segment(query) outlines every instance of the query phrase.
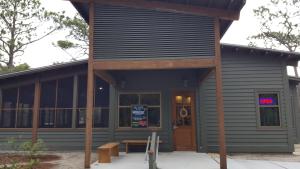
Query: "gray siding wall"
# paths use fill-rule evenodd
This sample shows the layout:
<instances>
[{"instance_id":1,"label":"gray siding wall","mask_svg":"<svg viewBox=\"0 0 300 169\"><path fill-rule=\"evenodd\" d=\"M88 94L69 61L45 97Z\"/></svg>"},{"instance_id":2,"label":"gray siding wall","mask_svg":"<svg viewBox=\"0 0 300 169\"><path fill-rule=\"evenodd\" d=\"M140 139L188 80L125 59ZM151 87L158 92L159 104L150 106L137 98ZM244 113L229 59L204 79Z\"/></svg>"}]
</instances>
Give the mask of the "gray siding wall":
<instances>
[{"instance_id":1,"label":"gray siding wall","mask_svg":"<svg viewBox=\"0 0 300 169\"><path fill-rule=\"evenodd\" d=\"M254 54L235 52L222 52L223 80L224 109L225 117L225 125L227 146L229 152L291 152L292 149L289 137L289 131L287 125L289 107L287 96L289 97L288 84L285 77L286 69L284 62L273 57L262 56L258 57ZM218 148L218 135L215 90L215 77L213 71L200 87L200 95L201 111L204 115L201 127L204 128L205 135L202 135L201 143L206 151L216 151ZM281 119L282 128L277 129L264 130L257 127L256 91L274 91L280 93Z\"/></svg>"},{"instance_id":2,"label":"gray siding wall","mask_svg":"<svg viewBox=\"0 0 300 169\"><path fill-rule=\"evenodd\" d=\"M162 12L151 10L139 9L115 6L96 5L95 14L94 51L94 57L97 59L130 59L153 58L169 58L192 57L205 58L214 56L214 25L213 18L202 16L197 16L182 14L167 12Z\"/></svg>"},{"instance_id":3,"label":"gray siding wall","mask_svg":"<svg viewBox=\"0 0 300 169\"><path fill-rule=\"evenodd\" d=\"M0 150L10 150L12 148L8 142L10 139L14 139L16 142L16 144L19 144L26 141L31 141L32 135L33 134L29 131L0 131Z\"/></svg>"},{"instance_id":4,"label":"gray siding wall","mask_svg":"<svg viewBox=\"0 0 300 169\"><path fill-rule=\"evenodd\" d=\"M292 110L293 124L293 135L295 143L300 143L300 119L299 102L299 95L297 91L297 83L290 83L290 87L291 103Z\"/></svg>"},{"instance_id":5,"label":"gray siding wall","mask_svg":"<svg viewBox=\"0 0 300 169\"><path fill-rule=\"evenodd\" d=\"M83 129L78 129L80 130L62 131L40 131L38 134L38 138L43 140L45 142L47 149L52 150L84 150L85 142L85 130ZM96 146L97 147L110 141L110 139L108 129L103 129L103 131L96 131L97 129L93 132L93 139L92 150L96 150Z\"/></svg>"}]
</instances>

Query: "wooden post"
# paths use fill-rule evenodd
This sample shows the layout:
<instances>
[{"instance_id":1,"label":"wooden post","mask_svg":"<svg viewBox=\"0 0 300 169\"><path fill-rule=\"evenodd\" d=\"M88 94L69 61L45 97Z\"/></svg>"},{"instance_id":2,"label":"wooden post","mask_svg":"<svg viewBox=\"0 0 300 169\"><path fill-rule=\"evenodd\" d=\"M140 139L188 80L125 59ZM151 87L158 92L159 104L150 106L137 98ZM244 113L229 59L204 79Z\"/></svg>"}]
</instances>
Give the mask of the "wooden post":
<instances>
[{"instance_id":1,"label":"wooden post","mask_svg":"<svg viewBox=\"0 0 300 169\"><path fill-rule=\"evenodd\" d=\"M89 0L89 51L88 66L87 93L87 99L86 120L86 126L85 147L85 168L90 168L91 159L92 139L93 116L94 96L94 82L93 57L93 48L94 44L93 44L94 24L94 2L93 0Z\"/></svg>"},{"instance_id":2,"label":"wooden post","mask_svg":"<svg viewBox=\"0 0 300 169\"><path fill-rule=\"evenodd\" d=\"M219 144L220 164L220 169L227 169L226 151L225 134L224 114L224 107L222 89L222 77L221 60L221 56L220 37L220 25L219 20L217 17L215 20L215 62L216 66L215 68L216 88L216 94L217 110L218 118L219 140Z\"/></svg>"},{"instance_id":3,"label":"wooden post","mask_svg":"<svg viewBox=\"0 0 300 169\"><path fill-rule=\"evenodd\" d=\"M40 81L38 80L35 81L34 99L33 112L32 129L32 142L35 143L37 142L37 133L39 121L38 119L39 117L40 99L40 91L41 93Z\"/></svg>"},{"instance_id":4,"label":"wooden post","mask_svg":"<svg viewBox=\"0 0 300 169\"><path fill-rule=\"evenodd\" d=\"M77 105L78 95L78 74L76 74L73 78L73 96L72 111L72 128L76 128L76 123L77 125L76 121L77 111L78 103Z\"/></svg>"},{"instance_id":5,"label":"wooden post","mask_svg":"<svg viewBox=\"0 0 300 169\"><path fill-rule=\"evenodd\" d=\"M299 77L298 72L297 66L293 66L295 74L295 77L298 78Z\"/></svg>"}]
</instances>

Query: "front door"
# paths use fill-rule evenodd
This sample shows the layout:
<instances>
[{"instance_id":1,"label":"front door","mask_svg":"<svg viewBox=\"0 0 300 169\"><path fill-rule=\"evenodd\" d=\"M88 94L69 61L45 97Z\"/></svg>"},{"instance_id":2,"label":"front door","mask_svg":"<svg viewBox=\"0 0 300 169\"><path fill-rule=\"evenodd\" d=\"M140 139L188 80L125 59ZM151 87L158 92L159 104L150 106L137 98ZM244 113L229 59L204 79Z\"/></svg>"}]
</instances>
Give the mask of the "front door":
<instances>
[{"instance_id":1,"label":"front door","mask_svg":"<svg viewBox=\"0 0 300 169\"><path fill-rule=\"evenodd\" d=\"M195 131L195 101L194 92L174 92L172 98L173 109L172 112L173 119L172 117L173 131L173 135L174 149L177 151L187 151L196 150Z\"/></svg>"}]
</instances>

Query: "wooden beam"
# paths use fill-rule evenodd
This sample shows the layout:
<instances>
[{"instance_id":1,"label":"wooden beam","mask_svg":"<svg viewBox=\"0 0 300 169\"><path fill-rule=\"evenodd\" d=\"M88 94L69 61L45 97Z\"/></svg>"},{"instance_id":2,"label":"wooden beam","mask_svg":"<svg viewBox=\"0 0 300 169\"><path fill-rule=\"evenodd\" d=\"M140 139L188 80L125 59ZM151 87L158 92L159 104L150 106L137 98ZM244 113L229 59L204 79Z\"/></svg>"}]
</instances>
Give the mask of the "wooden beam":
<instances>
[{"instance_id":1,"label":"wooden beam","mask_svg":"<svg viewBox=\"0 0 300 169\"><path fill-rule=\"evenodd\" d=\"M87 91L87 95L86 124L85 146L85 162L84 164L85 168L90 168L91 160L92 139L93 116L94 98L94 78L93 63L94 47L93 49L94 43L93 45L94 39L93 41L94 33L94 11L95 9L93 0L89 0L89 49L88 68Z\"/></svg>"},{"instance_id":2,"label":"wooden beam","mask_svg":"<svg viewBox=\"0 0 300 169\"><path fill-rule=\"evenodd\" d=\"M94 62L94 66L95 70L137 70L158 69L170 69L191 68L207 68L214 67L215 65L215 61L212 56L211 59L174 59L164 60L160 59L152 60L104 60L100 61L98 60Z\"/></svg>"},{"instance_id":3,"label":"wooden beam","mask_svg":"<svg viewBox=\"0 0 300 169\"><path fill-rule=\"evenodd\" d=\"M40 100L40 96L41 88L40 81L38 80L35 81L34 99L33 111L32 128L32 142L35 143L37 142L38 134L37 135L39 123L39 116Z\"/></svg>"},{"instance_id":4,"label":"wooden beam","mask_svg":"<svg viewBox=\"0 0 300 169\"><path fill-rule=\"evenodd\" d=\"M214 8L204 7L193 5L182 4L176 3L164 2L155 0L151 1L143 0L95 0L95 3L99 3L107 5L114 5L130 7L134 8L138 8L154 10L162 11L167 12L171 12L187 14L206 16L215 17L226 20L239 20L240 12L238 11L226 10ZM76 2L85 3L88 1L86 0L71 0L69 1Z\"/></svg>"},{"instance_id":5,"label":"wooden beam","mask_svg":"<svg viewBox=\"0 0 300 169\"><path fill-rule=\"evenodd\" d=\"M110 84L114 86L116 85L116 81L115 80L107 71L101 70L97 70L95 71L95 75L97 75L97 76L105 81Z\"/></svg>"},{"instance_id":6,"label":"wooden beam","mask_svg":"<svg viewBox=\"0 0 300 169\"><path fill-rule=\"evenodd\" d=\"M218 121L219 144L220 164L220 169L227 169L226 149L225 137L225 133L224 114L224 105L223 101L222 84L222 76L221 61L221 57L220 38L220 23L219 18L216 18L214 27L215 29L215 44L216 64L215 70L216 86L216 94Z\"/></svg>"}]
</instances>

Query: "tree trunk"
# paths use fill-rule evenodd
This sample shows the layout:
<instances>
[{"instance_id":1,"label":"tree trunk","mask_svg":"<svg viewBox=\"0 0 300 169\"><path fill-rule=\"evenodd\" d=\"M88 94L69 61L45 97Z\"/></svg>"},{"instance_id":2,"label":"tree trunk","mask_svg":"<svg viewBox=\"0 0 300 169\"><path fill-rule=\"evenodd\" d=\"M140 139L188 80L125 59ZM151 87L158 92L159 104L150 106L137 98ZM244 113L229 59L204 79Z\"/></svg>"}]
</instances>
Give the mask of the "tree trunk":
<instances>
[{"instance_id":1,"label":"tree trunk","mask_svg":"<svg viewBox=\"0 0 300 169\"><path fill-rule=\"evenodd\" d=\"M10 53L9 56L9 61L7 62L7 66L10 70L11 69L14 67L14 63L13 62L14 58L13 53Z\"/></svg>"}]
</instances>

